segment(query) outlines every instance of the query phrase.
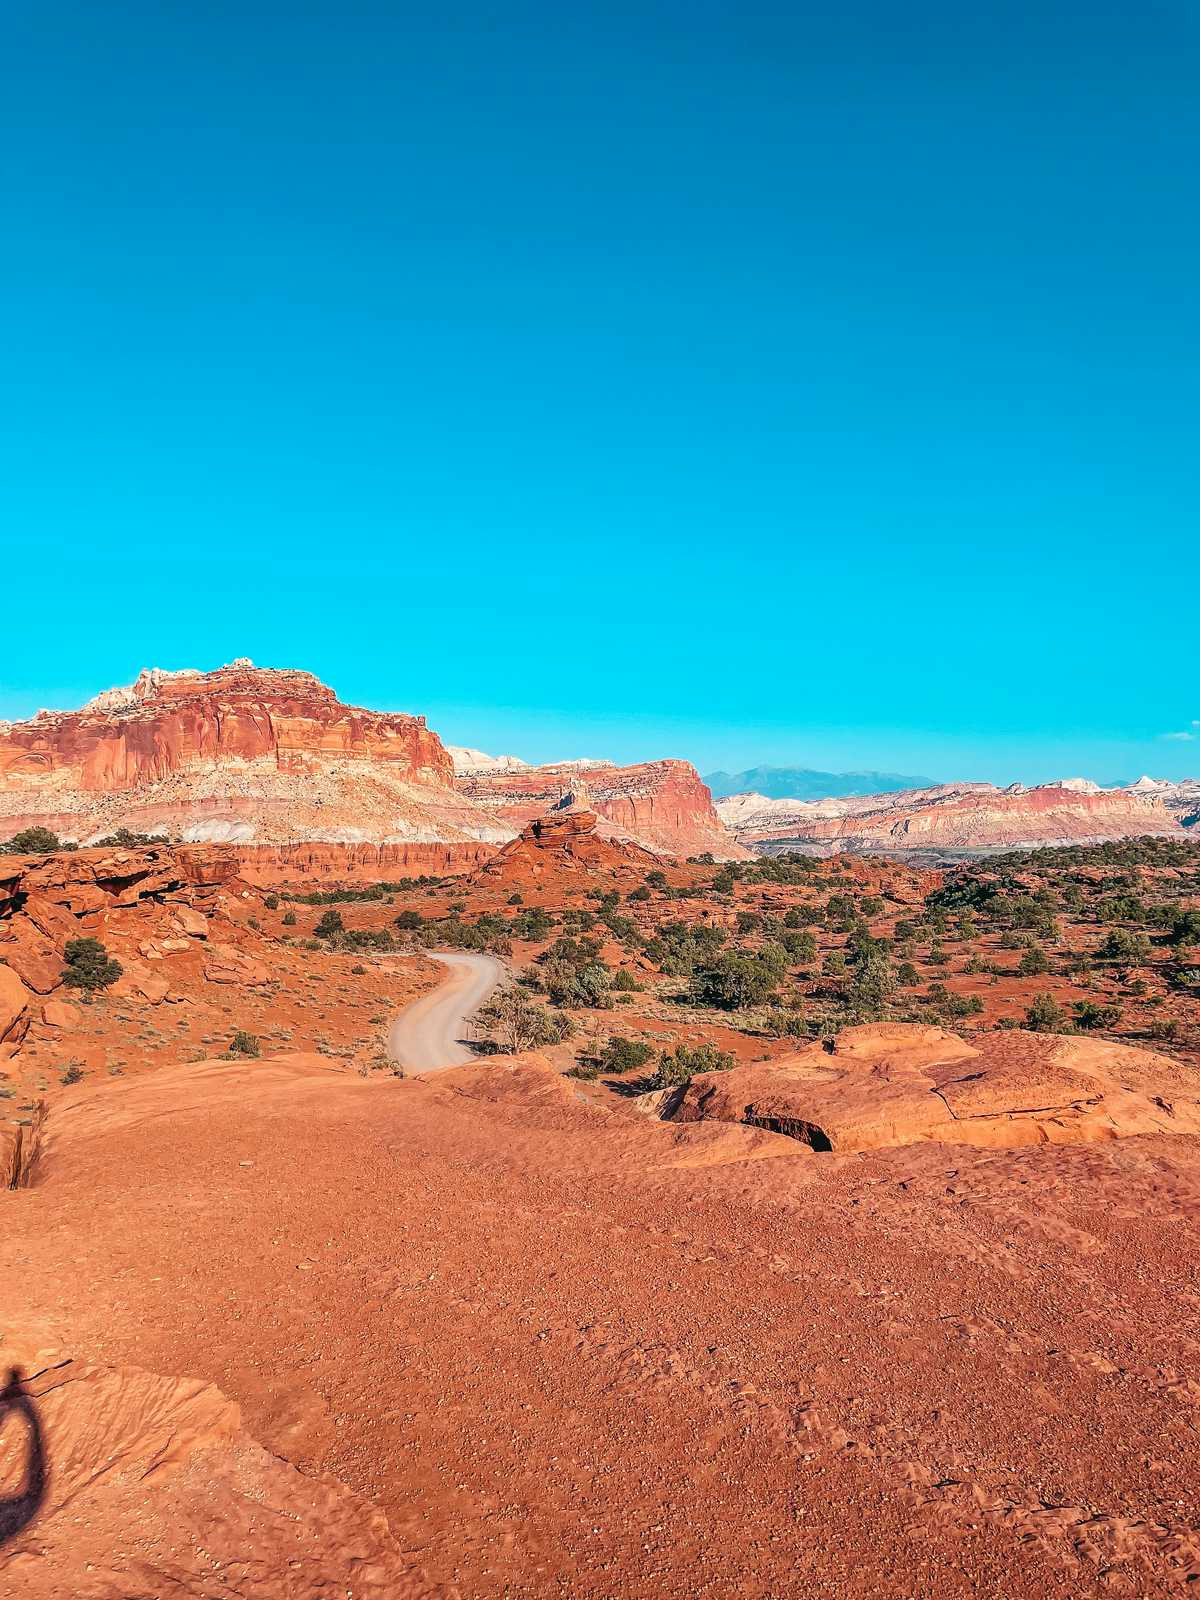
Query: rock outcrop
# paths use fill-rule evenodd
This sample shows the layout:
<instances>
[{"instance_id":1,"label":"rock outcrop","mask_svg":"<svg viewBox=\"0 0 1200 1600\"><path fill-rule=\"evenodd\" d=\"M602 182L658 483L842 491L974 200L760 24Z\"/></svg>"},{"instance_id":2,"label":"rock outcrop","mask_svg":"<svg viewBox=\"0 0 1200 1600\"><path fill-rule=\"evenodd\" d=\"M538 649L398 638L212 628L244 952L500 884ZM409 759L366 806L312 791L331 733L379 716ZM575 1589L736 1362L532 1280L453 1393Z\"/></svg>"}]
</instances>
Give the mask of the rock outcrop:
<instances>
[{"instance_id":1,"label":"rock outcrop","mask_svg":"<svg viewBox=\"0 0 1200 1600\"><path fill-rule=\"evenodd\" d=\"M480 841L501 842L510 835L455 793L453 760L422 717L364 710L342 704L331 689L306 672L262 669L242 660L214 672L143 672L132 688L108 691L77 712L46 712L0 730L0 833L7 837L32 823L84 844L122 829L192 840L286 842L309 839L354 843Z\"/></svg>"},{"instance_id":2,"label":"rock outcrop","mask_svg":"<svg viewBox=\"0 0 1200 1600\"><path fill-rule=\"evenodd\" d=\"M124 969L113 991L157 1004L169 995L170 982L151 965L183 951L203 950L205 965L219 981L262 984L271 976L264 962L233 947L248 935L232 912L249 892L239 878L236 854L227 848L195 846L152 847L135 850L90 850L39 857L0 857L0 1056L10 1056L24 1038L35 1010L43 1025L61 1028L73 1019L62 1003L66 945L74 938L99 938ZM226 943L208 943L215 929Z\"/></svg>"},{"instance_id":3,"label":"rock outcrop","mask_svg":"<svg viewBox=\"0 0 1200 1600\"><path fill-rule=\"evenodd\" d=\"M407 867L422 871L463 869L558 801L585 767L603 823L664 854L739 856L745 853L719 821L706 788L688 762L662 761L623 768L583 761L530 769L517 759L446 747L421 717L345 706L329 688L308 672L257 668L243 659L213 672L146 670L131 687L105 691L77 712L43 712L23 723L0 724L0 840L36 824L83 845L126 831L144 835L284 850L318 844L345 850L326 864L353 877L363 868ZM270 873L273 859L262 855L256 865ZM428 859L406 853L431 849Z\"/></svg>"},{"instance_id":4,"label":"rock outcrop","mask_svg":"<svg viewBox=\"0 0 1200 1600\"><path fill-rule=\"evenodd\" d=\"M708 853L719 859L739 859L750 853L729 832L715 810L710 793L691 764L680 760L663 760L624 767L602 764L567 763L499 773L479 770L458 775L457 787L461 795L509 826L521 828L586 783L586 793L600 820L625 836L661 854L683 857Z\"/></svg>"},{"instance_id":5,"label":"rock outcrop","mask_svg":"<svg viewBox=\"0 0 1200 1600\"><path fill-rule=\"evenodd\" d=\"M600 833L597 813L579 806L566 806L533 819L520 834L478 870L473 881L507 888L544 887L550 882L584 875L618 880L641 881L660 859L653 853L630 841L614 839Z\"/></svg>"},{"instance_id":6,"label":"rock outcrop","mask_svg":"<svg viewBox=\"0 0 1200 1600\"><path fill-rule=\"evenodd\" d=\"M810 802L774 800L755 794L736 795L717 804L717 813L742 844L769 854L797 847L825 854L875 852L964 854L1052 845L1088 844L1144 835L1185 836L1182 821L1158 795L1122 790L1081 790L1072 781L1029 789L1015 785L1005 791L986 784L945 785L926 790Z\"/></svg>"},{"instance_id":7,"label":"rock outcrop","mask_svg":"<svg viewBox=\"0 0 1200 1600\"><path fill-rule=\"evenodd\" d=\"M715 1120L747 1124L792 1137L816 1150L847 1153L935 1141L993 1148L1106 1141L1141 1133L1200 1134L1200 1089L1191 1073L1163 1054L1102 1041L1009 1031L979 1034L972 1043L935 1027L891 1023L851 1027L837 1036L832 1053L819 1044L787 1057L694 1077L672 1112L676 1121Z\"/></svg>"}]
</instances>

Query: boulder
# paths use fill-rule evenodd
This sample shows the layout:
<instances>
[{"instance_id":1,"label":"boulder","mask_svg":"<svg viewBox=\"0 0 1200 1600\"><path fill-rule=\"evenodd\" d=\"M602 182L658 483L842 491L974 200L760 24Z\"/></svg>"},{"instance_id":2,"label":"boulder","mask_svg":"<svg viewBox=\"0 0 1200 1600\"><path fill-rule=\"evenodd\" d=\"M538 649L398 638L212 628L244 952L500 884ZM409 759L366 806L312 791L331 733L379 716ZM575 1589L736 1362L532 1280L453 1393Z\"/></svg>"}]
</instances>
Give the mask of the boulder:
<instances>
[{"instance_id":1,"label":"boulder","mask_svg":"<svg viewBox=\"0 0 1200 1600\"><path fill-rule=\"evenodd\" d=\"M169 988L168 980L136 960L127 960L121 977L112 988L113 994L140 998L153 1005L161 1003L167 996Z\"/></svg>"},{"instance_id":2,"label":"boulder","mask_svg":"<svg viewBox=\"0 0 1200 1600\"><path fill-rule=\"evenodd\" d=\"M24 1036L29 1024L29 1009L33 998L15 970L5 965L0 965L0 1042L7 1044L19 1043Z\"/></svg>"},{"instance_id":3,"label":"boulder","mask_svg":"<svg viewBox=\"0 0 1200 1600\"><path fill-rule=\"evenodd\" d=\"M189 905L178 903L172 907L174 919L183 933L196 938L207 938L209 929L208 920L204 915Z\"/></svg>"},{"instance_id":4,"label":"boulder","mask_svg":"<svg viewBox=\"0 0 1200 1600\"><path fill-rule=\"evenodd\" d=\"M19 975L26 985L40 994L48 993L60 986L64 962L62 952L31 923L22 917L9 920L6 931L8 936L0 946L0 958Z\"/></svg>"},{"instance_id":5,"label":"boulder","mask_svg":"<svg viewBox=\"0 0 1200 1600\"><path fill-rule=\"evenodd\" d=\"M41 1008L41 1020L45 1026L65 1030L74 1028L79 1023L80 1013L77 1005L61 1000L52 1000L44 1003Z\"/></svg>"},{"instance_id":6,"label":"boulder","mask_svg":"<svg viewBox=\"0 0 1200 1600\"><path fill-rule=\"evenodd\" d=\"M262 961L248 955L232 946L218 943L207 946L204 955L204 977L211 982L256 986L268 983L271 979L270 969Z\"/></svg>"}]
</instances>

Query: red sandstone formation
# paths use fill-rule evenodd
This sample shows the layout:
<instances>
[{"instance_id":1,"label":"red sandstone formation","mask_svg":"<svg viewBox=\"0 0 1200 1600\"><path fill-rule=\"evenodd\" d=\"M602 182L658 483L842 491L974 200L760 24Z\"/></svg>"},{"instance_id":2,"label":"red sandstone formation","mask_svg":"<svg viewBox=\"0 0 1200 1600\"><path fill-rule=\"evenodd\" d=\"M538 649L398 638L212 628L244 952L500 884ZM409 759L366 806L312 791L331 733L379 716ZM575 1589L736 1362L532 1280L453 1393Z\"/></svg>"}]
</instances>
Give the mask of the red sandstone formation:
<instances>
[{"instance_id":1,"label":"red sandstone formation","mask_svg":"<svg viewBox=\"0 0 1200 1600\"><path fill-rule=\"evenodd\" d=\"M184 838L289 843L298 840L386 843L502 840L489 819L461 799L453 788L453 761L422 717L369 711L341 704L333 691L306 672L259 669L241 660L214 673L145 671L131 689L108 691L77 712L47 712L0 730L0 826L6 837L35 822L83 843L123 828Z\"/></svg>"},{"instance_id":2,"label":"red sandstone formation","mask_svg":"<svg viewBox=\"0 0 1200 1600\"><path fill-rule=\"evenodd\" d=\"M497 846L481 842L356 844L342 844L314 841L272 845L239 845L234 847L242 876L249 882L265 886L299 882L369 882L424 875L441 876L464 872L493 857Z\"/></svg>"},{"instance_id":3,"label":"red sandstone formation","mask_svg":"<svg viewBox=\"0 0 1200 1600\"><path fill-rule=\"evenodd\" d=\"M814 847L826 853L1007 850L1046 845L1086 844L1145 835L1180 836L1184 831L1177 816L1155 795L1122 790L1082 791L1055 784L1032 789L1000 790L985 784L969 784L881 795L808 802L767 799L763 796L739 795L720 802L716 810L741 843L758 848Z\"/></svg>"},{"instance_id":4,"label":"red sandstone formation","mask_svg":"<svg viewBox=\"0 0 1200 1600\"><path fill-rule=\"evenodd\" d=\"M508 839L532 817L556 803L575 777L572 767L469 773L455 780L453 759L422 717L374 712L344 705L310 673L256 668L246 660L210 673L145 671L131 688L106 691L78 712L42 712L28 722L0 725L0 838L37 823L73 841L88 843L125 828L134 832L254 846L246 866L259 881L326 870L342 878L377 869L462 870ZM717 817L708 791L688 762L664 761L626 768L596 767L587 771L605 824L663 854L744 855Z\"/></svg>"},{"instance_id":5,"label":"red sandstone formation","mask_svg":"<svg viewBox=\"0 0 1200 1600\"><path fill-rule=\"evenodd\" d=\"M473 771L459 774L456 786L462 795L510 826L521 827L571 793L584 780L589 801L600 818L640 844L665 855L688 856L710 853L719 859L742 858L748 854L719 819L709 791L690 762L665 760L624 767L590 764L582 773L570 764L513 771Z\"/></svg>"},{"instance_id":6,"label":"red sandstone formation","mask_svg":"<svg viewBox=\"0 0 1200 1600\"><path fill-rule=\"evenodd\" d=\"M232 981L263 984L271 977L266 964L232 947L244 934L232 915L241 894L249 894L237 877L237 859L231 850L207 847L179 846L123 850L88 850L45 857L0 857L0 1060L13 1057L34 1021L52 1029L73 1026L74 1012L62 998L71 992L62 986L66 944L74 938L97 937L125 969L111 993L156 1005L168 996L171 988L160 964L166 956L204 946L203 959ZM210 938L222 932L225 944Z\"/></svg>"},{"instance_id":7,"label":"red sandstone formation","mask_svg":"<svg viewBox=\"0 0 1200 1600\"><path fill-rule=\"evenodd\" d=\"M681 1121L713 1119L749 1125L788 1135L817 1150L852 1152L924 1142L995 1147L1098 1142L1144 1133L1200 1134L1200 1091L1193 1075L1167 1056L1110 1042L1008 1031L979 1034L973 1044L935 1027L885 1022L850 1028L838 1035L831 1053L818 1044L793 1055L694 1078L672 1114Z\"/></svg>"},{"instance_id":8,"label":"red sandstone formation","mask_svg":"<svg viewBox=\"0 0 1200 1600\"><path fill-rule=\"evenodd\" d=\"M477 870L472 882L506 888L543 887L552 880L577 878L579 874L640 881L659 861L655 854L631 842L609 839L598 832L598 816L590 810L572 808L548 813L531 821L519 836Z\"/></svg>"}]
</instances>

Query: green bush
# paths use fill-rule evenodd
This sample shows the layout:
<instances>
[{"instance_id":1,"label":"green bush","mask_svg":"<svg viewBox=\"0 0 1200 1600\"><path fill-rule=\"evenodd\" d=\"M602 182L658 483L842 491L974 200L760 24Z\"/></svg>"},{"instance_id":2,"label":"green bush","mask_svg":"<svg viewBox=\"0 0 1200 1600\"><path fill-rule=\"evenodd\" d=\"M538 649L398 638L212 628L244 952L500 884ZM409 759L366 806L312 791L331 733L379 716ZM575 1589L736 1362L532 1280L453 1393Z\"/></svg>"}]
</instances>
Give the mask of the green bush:
<instances>
[{"instance_id":1,"label":"green bush","mask_svg":"<svg viewBox=\"0 0 1200 1600\"><path fill-rule=\"evenodd\" d=\"M641 1040L611 1036L597 1055L601 1071L616 1074L622 1074L643 1067L654 1055L653 1048Z\"/></svg>"},{"instance_id":2,"label":"green bush","mask_svg":"<svg viewBox=\"0 0 1200 1600\"><path fill-rule=\"evenodd\" d=\"M61 850L65 847L57 835L43 826L32 826L21 830L10 838L4 848L9 854L46 854Z\"/></svg>"},{"instance_id":3,"label":"green bush","mask_svg":"<svg viewBox=\"0 0 1200 1600\"><path fill-rule=\"evenodd\" d=\"M62 975L62 982L69 987L77 988L89 995L110 986L122 976L123 968L118 961L109 958L106 948L100 940L88 937L68 940L64 952L66 963Z\"/></svg>"},{"instance_id":4,"label":"green bush","mask_svg":"<svg viewBox=\"0 0 1200 1600\"><path fill-rule=\"evenodd\" d=\"M1036 996L1026 1013L1026 1024L1031 1030L1041 1032L1062 1032L1067 1023L1067 1014L1054 1000L1050 994L1044 993Z\"/></svg>"},{"instance_id":5,"label":"green bush","mask_svg":"<svg viewBox=\"0 0 1200 1600\"><path fill-rule=\"evenodd\" d=\"M671 1088L688 1084L695 1074L729 1070L735 1065L735 1058L731 1053L722 1051L709 1041L693 1047L680 1043L673 1052L662 1052L652 1086L657 1089Z\"/></svg>"},{"instance_id":6,"label":"green bush","mask_svg":"<svg viewBox=\"0 0 1200 1600\"><path fill-rule=\"evenodd\" d=\"M344 924L340 912L330 909L323 913L314 930L315 937L322 939L331 939L344 931Z\"/></svg>"},{"instance_id":7,"label":"green bush","mask_svg":"<svg viewBox=\"0 0 1200 1600\"><path fill-rule=\"evenodd\" d=\"M233 1035L226 1053L229 1058L258 1058L260 1054L260 1042L257 1036L244 1030L237 1030Z\"/></svg>"},{"instance_id":8,"label":"green bush","mask_svg":"<svg viewBox=\"0 0 1200 1600\"><path fill-rule=\"evenodd\" d=\"M777 988L782 975L777 965L761 955L755 956L731 952L721 956L712 964L698 973L692 983L692 997L695 1003L725 1009L737 1009L762 1004Z\"/></svg>"}]
</instances>

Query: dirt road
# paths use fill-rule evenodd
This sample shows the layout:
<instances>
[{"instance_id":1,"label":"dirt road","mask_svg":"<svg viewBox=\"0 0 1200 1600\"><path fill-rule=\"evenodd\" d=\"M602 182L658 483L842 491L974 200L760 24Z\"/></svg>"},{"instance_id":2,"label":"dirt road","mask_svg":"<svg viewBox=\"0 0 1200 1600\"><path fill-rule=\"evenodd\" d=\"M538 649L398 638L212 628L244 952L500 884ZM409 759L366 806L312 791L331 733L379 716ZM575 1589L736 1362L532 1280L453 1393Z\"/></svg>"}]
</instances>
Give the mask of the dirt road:
<instances>
[{"instance_id":1,"label":"dirt road","mask_svg":"<svg viewBox=\"0 0 1200 1600\"><path fill-rule=\"evenodd\" d=\"M450 970L448 978L434 990L406 1006L391 1023L388 1035L389 1053L409 1074L462 1064L473 1059L473 1052L461 1042L467 1021L492 993L504 974L499 960L483 954L454 953L433 955Z\"/></svg>"}]
</instances>

